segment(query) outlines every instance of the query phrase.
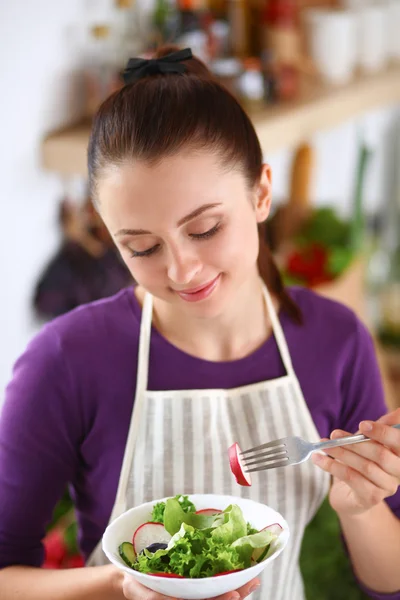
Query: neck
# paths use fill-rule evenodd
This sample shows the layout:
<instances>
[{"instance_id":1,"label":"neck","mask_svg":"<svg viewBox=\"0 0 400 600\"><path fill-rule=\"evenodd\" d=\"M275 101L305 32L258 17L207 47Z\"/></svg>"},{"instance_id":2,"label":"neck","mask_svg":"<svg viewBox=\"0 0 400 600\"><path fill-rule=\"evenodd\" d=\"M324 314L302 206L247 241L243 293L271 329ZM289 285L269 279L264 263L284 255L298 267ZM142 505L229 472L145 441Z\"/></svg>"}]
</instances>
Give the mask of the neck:
<instances>
[{"instance_id":1,"label":"neck","mask_svg":"<svg viewBox=\"0 0 400 600\"><path fill-rule=\"evenodd\" d=\"M232 298L223 313L214 319L198 319L185 314L168 304L155 298L153 318L154 325L163 336L180 349L199 358L215 362L237 360L250 354L263 344L271 333L271 327L265 304L261 282L257 272L254 277L245 282Z\"/></svg>"}]
</instances>

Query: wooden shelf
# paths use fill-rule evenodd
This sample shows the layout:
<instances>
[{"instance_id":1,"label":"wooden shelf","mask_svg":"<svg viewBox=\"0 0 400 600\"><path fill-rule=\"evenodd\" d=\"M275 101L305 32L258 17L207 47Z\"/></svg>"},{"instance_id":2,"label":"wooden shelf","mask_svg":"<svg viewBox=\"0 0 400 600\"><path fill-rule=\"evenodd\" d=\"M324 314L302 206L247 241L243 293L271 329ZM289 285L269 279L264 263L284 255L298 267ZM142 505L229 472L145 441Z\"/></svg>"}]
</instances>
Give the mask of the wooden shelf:
<instances>
[{"instance_id":1,"label":"wooden shelf","mask_svg":"<svg viewBox=\"0 0 400 600\"><path fill-rule=\"evenodd\" d=\"M383 72L375 75L357 77L349 85L338 87L329 87L316 81L304 82L300 98L294 102L250 113L258 133L265 155L281 149L294 146L320 131L328 129L371 110L400 102L400 66L393 66ZM42 156L44 168L65 175L87 175L86 152L91 123L86 122L49 134L43 143Z\"/></svg>"}]
</instances>

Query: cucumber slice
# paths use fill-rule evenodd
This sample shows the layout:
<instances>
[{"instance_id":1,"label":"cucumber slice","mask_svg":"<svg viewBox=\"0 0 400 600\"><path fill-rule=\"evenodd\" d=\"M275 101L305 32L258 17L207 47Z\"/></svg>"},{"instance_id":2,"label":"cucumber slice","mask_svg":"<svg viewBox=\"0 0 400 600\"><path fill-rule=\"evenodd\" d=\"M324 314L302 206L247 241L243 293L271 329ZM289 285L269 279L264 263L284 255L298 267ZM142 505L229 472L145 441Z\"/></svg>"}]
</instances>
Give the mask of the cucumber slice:
<instances>
[{"instance_id":1,"label":"cucumber slice","mask_svg":"<svg viewBox=\"0 0 400 600\"><path fill-rule=\"evenodd\" d=\"M253 552L252 559L252 560L257 564L263 561L266 557L270 548L270 544L268 544L265 548L257 549Z\"/></svg>"},{"instance_id":2,"label":"cucumber slice","mask_svg":"<svg viewBox=\"0 0 400 600\"><path fill-rule=\"evenodd\" d=\"M133 566L136 560L136 555L134 549L133 544L129 542L123 542L119 547L119 554L120 556L127 565L131 568L133 568Z\"/></svg>"}]
</instances>

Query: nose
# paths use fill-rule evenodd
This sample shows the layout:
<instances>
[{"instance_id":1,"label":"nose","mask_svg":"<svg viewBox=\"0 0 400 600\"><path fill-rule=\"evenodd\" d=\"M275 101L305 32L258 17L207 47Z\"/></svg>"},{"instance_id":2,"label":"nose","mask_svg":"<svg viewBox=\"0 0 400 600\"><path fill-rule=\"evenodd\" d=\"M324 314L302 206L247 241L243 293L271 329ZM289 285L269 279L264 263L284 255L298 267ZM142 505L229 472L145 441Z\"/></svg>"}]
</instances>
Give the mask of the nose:
<instances>
[{"instance_id":1,"label":"nose","mask_svg":"<svg viewBox=\"0 0 400 600\"><path fill-rule=\"evenodd\" d=\"M193 281L201 270L201 263L196 253L190 252L189 249L170 249L167 269L168 279L174 284L179 286L186 285Z\"/></svg>"}]
</instances>

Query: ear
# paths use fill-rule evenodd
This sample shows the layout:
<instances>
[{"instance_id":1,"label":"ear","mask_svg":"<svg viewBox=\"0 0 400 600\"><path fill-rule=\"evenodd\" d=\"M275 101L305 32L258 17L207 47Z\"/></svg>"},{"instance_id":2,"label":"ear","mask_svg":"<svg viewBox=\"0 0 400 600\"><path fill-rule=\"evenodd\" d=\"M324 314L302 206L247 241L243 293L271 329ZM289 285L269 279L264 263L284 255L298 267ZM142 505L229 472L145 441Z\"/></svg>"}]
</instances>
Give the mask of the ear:
<instances>
[{"instance_id":1,"label":"ear","mask_svg":"<svg viewBox=\"0 0 400 600\"><path fill-rule=\"evenodd\" d=\"M264 222L268 217L270 212L272 192L272 186L271 169L269 165L263 163L262 167L260 177L255 187L255 207L257 222L260 223Z\"/></svg>"}]
</instances>

